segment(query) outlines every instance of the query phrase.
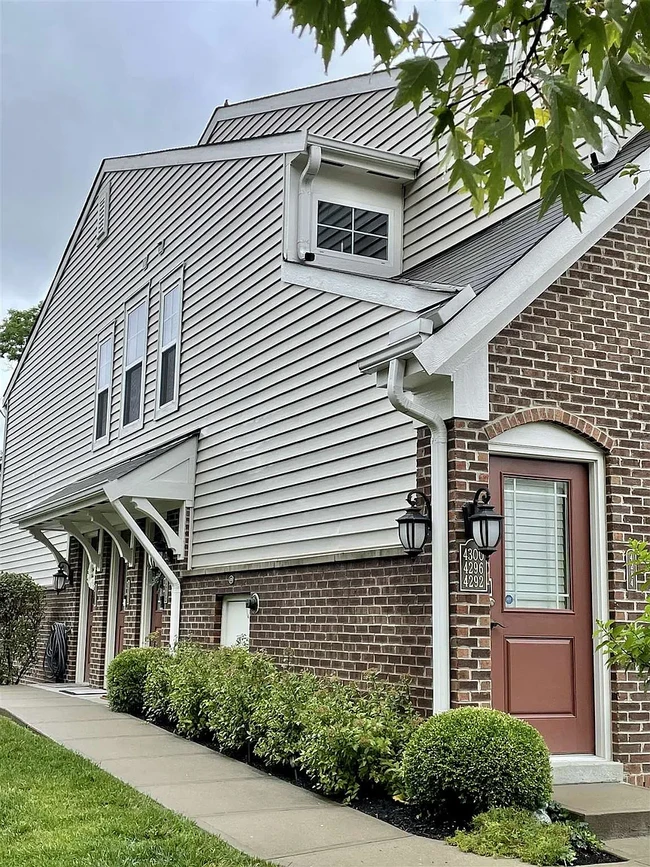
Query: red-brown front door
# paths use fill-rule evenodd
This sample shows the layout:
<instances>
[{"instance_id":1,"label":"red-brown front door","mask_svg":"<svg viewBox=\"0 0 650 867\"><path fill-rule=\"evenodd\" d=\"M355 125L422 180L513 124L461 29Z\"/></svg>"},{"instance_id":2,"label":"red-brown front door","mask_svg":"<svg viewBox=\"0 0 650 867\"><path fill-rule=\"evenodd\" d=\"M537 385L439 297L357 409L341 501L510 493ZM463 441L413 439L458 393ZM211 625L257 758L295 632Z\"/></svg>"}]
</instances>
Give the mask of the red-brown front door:
<instances>
[{"instance_id":1,"label":"red-brown front door","mask_svg":"<svg viewBox=\"0 0 650 867\"><path fill-rule=\"evenodd\" d=\"M495 507L505 516L502 543L490 562L494 603L492 610L492 652L493 706L526 720L541 732L552 754L593 754L594 748L593 662L588 468L580 464L496 457L490 460L490 487Z\"/></svg>"},{"instance_id":2,"label":"red-brown front door","mask_svg":"<svg viewBox=\"0 0 650 867\"><path fill-rule=\"evenodd\" d=\"M151 632L162 634L164 606L164 595L162 590L154 586L151 590Z\"/></svg>"},{"instance_id":3,"label":"red-brown front door","mask_svg":"<svg viewBox=\"0 0 650 867\"><path fill-rule=\"evenodd\" d=\"M89 681L90 671L91 652L92 640L92 633L95 605L95 593L92 589L88 588L88 593L86 629L85 662L84 660L84 677L85 681ZM85 581L85 578L80 579Z\"/></svg>"},{"instance_id":4,"label":"red-brown front door","mask_svg":"<svg viewBox=\"0 0 650 867\"><path fill-rule=\"evenodd\" d=\"M126 589L126 563L124 559L119 558L118 568L117 591L116 616L115 641L114 653L117 655L124 649L124 633L125 623L126 601L125 595Z\"/></svg>"}]
</instances>

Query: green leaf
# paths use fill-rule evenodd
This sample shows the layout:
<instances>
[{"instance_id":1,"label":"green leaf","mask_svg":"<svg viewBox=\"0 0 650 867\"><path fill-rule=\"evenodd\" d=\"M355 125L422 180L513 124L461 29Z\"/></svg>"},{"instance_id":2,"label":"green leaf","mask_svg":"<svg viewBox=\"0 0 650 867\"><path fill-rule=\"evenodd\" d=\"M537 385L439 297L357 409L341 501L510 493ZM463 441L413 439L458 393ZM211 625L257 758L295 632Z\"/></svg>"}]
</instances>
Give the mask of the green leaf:
<instances>
[{"instance_id":1,"label":"green leaf","mask_svg":"<svg viewBox=\"0 0 650 867\"><path fill-rule=\"evenodd\" d=\"M412 103L418 112L426 90L435 95L438 86L439 78L439 68L436 60L429 57L419 57L403 61L398 67L397 90L393 105L397 107Z\"/></svg>"},{"instance_id":2,"label":"green leaf","mask_svg":"<svg viewBox=\"0 0 650 867\"><path fill-rule=\"evenodd\" d=\"M321 49L324 64L327 69L336 45L336 39L338 32L345 38L347 26L345 12L346 4L345 0L285 0L275 0L275 16L287 8L291 12L293 19L293 29L300 31L301 35L306 29L313 33L317 44Z\"/></svg>"},{"instance_id":3,"label":"green leaf","mask_svg":"<svg viewBox=\"0 0 650 867\"><path fill-rule=\"evenodd\" d=\"M561 168L552 177L544 195L540 209L541 218L557 200L561 201L564 212L579 229L581 223L581 218L585 209L582 194L592 195L604 199L604 195L580 173L572 169L565 169Z\"/></svg>"},{"instance_id":4,"label":"green leaf","mask_svg":"<svg viewBox=\"0 0 650 867\"><path fill-rule=\"evenodd\" d=\"M355 14L345 38L345 50L364 35L371 45L375 56L387 63L393 58L394 46L391 32L398 37L402 38L406 33L408 26L397 18L391 4L388 0L357 0L355 8Z\"/></svg>"},{"instance_id":5,"label":"green leaf","mask_svg":"<svg viewBox=\"0 0 650 867\"><path fill-rule=\"evenodd\" d=\"M483 46L483 58L487 75L493 85L498 85L501 81L508 58L509 48L506 43L492 43Z\"/></svg>"}]
</instances>

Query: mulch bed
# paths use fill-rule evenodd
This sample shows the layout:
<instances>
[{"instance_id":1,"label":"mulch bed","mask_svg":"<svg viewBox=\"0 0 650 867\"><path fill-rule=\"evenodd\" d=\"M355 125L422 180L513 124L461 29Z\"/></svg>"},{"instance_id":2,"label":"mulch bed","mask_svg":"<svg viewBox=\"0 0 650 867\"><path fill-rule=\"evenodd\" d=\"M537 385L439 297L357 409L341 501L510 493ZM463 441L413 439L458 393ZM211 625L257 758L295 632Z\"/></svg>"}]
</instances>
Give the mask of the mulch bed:
<instances>
[{"instance_id":1,"label":"mulch bed","mask_svg":"<svg viewBox=\"0 0 650 867\"><path fill-rule=\"evenodd\" d=\"M460 827L466 827L450 820L442 820L431 815L419 807L400 802L381 793L362 793L355 801L351 802L348 806L394 826L410 834L439 840L443 840L452 835ZM196 742L218 753L250 765L267 774L281 779L299 787L315 791L319 794L305 775L280 768L272 769L257 760L251 752L246 750L238 753L222 753L210 739L201 739ZM580 853L571 867L589 867L600 864L622 863L626 860L598 849L584 854ZM175 733L173 727L165 724L157 724L171 733ZM341 799L329 798L340 803Z\"/></svg>"}]
</instances>

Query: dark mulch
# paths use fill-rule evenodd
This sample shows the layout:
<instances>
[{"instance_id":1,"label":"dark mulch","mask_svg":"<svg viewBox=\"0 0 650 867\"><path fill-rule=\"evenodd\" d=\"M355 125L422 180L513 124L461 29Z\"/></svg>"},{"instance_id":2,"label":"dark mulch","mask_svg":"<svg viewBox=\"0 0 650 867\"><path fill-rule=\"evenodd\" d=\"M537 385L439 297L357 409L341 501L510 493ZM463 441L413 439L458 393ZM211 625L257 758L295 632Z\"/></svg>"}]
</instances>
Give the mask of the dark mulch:
<instances>
[{"instance_id":1,"label":"dark mulch","mask_svg":"<svg viewBox=\"0 0 650 867\"><path fill-rule=\"evenodd\" d=\"M398 801L381 793L366 792L362 794L348 806L388 823L406 832L419 836L442 840L453 835L457 829L467 827L466 824L434 816L421 808ZM231 752L225 753L230 757L248 764L268 774L282 779L299 787L314 790L310 780L306 775L283 768L272 769L257 759L249 749L239 752ZM588 867L599 864L620 863L625 860L599 849L584 853L579 853L572 867ZM196 741L216 752L220 752L212 740L205 738ZM174 727L160 722L159 726L174 734ZM342 799L330 798L340 802Z\"/></svg>"}]
</instances>

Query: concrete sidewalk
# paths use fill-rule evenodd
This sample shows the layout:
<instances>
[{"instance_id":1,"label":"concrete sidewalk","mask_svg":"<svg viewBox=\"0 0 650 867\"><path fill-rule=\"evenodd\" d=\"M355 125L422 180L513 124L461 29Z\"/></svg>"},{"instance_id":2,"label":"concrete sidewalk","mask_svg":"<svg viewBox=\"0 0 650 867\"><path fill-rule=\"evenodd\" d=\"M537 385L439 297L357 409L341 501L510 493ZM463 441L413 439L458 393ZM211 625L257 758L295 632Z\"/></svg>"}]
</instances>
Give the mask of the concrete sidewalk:
<instances>
[{"instance_id":1,"label":"concrete sidewalk","mask_svg":"<svg viewBox=\"0 0 650 867\"><path fill-rule=\"evenodd\" d=\"M520 862L512 860L488 859L464 853L441 842L411 835L348 807L340 805L132 717L111 712L104 701L96 697L71 697L53 689L26 686L0 687L0 710L45 736L89 758L110 773L174 811L188 817L210 833L214 833L242 851L290 867L472 867L516 867ZM634 861L628 867L646 862Z\"/></svg>"}]
</instances>

